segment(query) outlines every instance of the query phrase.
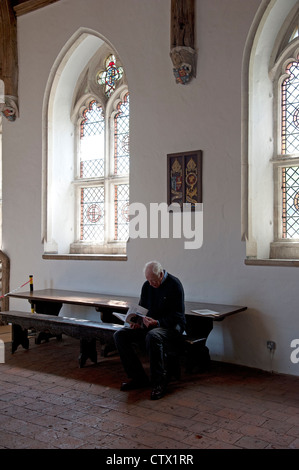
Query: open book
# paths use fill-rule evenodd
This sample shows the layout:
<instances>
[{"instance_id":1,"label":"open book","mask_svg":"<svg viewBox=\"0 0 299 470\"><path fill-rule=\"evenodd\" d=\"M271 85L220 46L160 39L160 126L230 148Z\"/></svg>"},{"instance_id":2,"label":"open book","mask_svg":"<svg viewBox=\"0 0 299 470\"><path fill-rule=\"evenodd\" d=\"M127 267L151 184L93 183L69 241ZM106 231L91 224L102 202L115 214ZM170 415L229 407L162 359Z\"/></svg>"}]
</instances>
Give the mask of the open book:
<instances>
[{"instance_id":1,"label":"open book","mask_svg":"<svg viewBox=\"0 0 299 470\"><path fill-rule=\"evenodd\" d=\"M142 317L146 316L148 310L136 304L132 304L129 308L126 314L119 313L117 312L113 312L113 315L120 319L121 320L125 323L130 324L134 324L139 323L141 326L143 323L143 319Z\"/></svg>"},{"instance_id":2,"label":"open book","mask_svg":"<svg viewBox=\"0 0 299 470\"><path fill-rule=\"evenodd\" d=\"M218 312L207 309L200 309L198 310L191 310L191 314L197 315L200 316L204 316L212 318L222 315Z\"/></svg>"}]
</instances>

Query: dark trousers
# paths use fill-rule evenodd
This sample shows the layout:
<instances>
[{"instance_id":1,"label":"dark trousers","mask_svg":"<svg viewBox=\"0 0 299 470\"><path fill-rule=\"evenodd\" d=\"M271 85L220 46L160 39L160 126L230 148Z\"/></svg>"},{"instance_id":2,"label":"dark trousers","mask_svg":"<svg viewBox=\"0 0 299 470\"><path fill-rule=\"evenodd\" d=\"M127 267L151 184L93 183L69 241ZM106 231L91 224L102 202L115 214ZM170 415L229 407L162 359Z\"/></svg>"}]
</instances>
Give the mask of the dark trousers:
<instances>
[{"instance_id":1,"label":"dark trousers","mask_svg":"<svg viewBox=\"0 0 299 470\"><path fill-rule=\"evenodd\" d=\"M124 369L130 379L137 380L143 380L148 379L136 351L135 344L145 344L147 353L149 357L150 367L151 381L153 385L162 384L166 379L167 372L166 363L167 352L174 349L180 338L181 334L176 330L172 330L159 327L149 330L144 328L134 329L125 327L115 332L114 337L115 343L121 359Z\"/></svg>"}]
</instances>

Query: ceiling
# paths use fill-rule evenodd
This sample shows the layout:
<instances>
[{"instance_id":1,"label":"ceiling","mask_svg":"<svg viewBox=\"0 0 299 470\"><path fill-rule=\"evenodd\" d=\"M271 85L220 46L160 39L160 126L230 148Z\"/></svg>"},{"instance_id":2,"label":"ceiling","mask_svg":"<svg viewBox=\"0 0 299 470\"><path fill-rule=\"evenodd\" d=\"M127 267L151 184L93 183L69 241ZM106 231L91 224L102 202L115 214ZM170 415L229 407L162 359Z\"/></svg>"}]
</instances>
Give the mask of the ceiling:
<instances>
[{"instance_id":1,"label":"ceiling","mask_svg":"<svg viewBox=\"0 0 299 470\"><path fill-rule=\"evenodd\" d=\"M20 16L22 15L43 7L55 2L60 1L58 0L9 0L11 5L13 8L16 14L16 16Z\"/></svg>"}]
</instances>

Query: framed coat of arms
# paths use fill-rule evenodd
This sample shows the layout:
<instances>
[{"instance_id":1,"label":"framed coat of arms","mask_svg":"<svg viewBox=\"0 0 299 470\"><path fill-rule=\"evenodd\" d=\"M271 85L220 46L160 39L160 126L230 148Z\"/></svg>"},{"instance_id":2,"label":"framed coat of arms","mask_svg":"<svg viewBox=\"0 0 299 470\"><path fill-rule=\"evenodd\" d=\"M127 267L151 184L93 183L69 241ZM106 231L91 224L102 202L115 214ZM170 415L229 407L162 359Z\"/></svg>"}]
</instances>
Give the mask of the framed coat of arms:
<instances>
[{"instance_id":1,"label":"framed coat of arms","mask_svg":"<svg viewBox=\"0 0 299 470\"><path fill-rule=\"evenodd\" d=\"M196 203L202 203L202 151L200 150L187 152L170 154L167 155L167 202L169 206L174 203L178 203L182 209L184 203L190 203L192 208L194 209Z\"/></svg>"}]
</instances>

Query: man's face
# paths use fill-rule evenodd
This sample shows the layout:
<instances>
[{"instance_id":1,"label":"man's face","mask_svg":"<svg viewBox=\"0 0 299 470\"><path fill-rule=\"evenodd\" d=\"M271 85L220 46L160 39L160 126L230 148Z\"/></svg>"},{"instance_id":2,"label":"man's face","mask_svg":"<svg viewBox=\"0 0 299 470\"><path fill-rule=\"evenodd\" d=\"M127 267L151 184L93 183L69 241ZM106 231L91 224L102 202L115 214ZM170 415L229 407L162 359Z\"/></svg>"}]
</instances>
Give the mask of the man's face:
<instances>
[{"instance_id":1,"label":"man's face","mask_svg":"<svg viewBox=\"0 0 299 470\"><path fill-rule=\"evenodd\" d=\"M158 288L161 284L163 277L164 273L162 271L159 276L150 271L145 272L145 276L150 285L155 288Z\"/></svg>"}]
</instances>

